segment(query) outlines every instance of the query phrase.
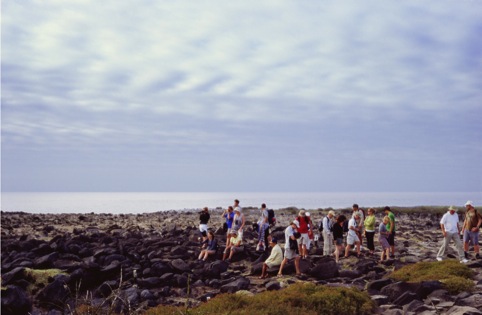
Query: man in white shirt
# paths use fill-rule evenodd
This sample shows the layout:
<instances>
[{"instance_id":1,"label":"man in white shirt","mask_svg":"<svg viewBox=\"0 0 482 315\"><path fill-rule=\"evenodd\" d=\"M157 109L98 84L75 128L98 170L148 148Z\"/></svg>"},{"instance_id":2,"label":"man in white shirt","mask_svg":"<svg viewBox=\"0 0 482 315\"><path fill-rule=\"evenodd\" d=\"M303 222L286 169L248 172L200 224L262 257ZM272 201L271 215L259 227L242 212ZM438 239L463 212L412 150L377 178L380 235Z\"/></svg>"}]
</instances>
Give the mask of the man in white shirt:
<instances>
[{"instance_id":1,"label":"man in white shirt","mask_svg":"<svg viewBox=\"0 0 482 315\"><path fill-rule=\"evenodd\" d=\"M358 235L359 231L359 229L357 223L360 219L359 213L355 213L351 219L349 220L348 227L349 230L347 236L347 245L345 251L345 258L347 258L351 249L355 244L357 252L357 257L359 257L360 253L360 240Z\"/></svg>"},{"instance_id":2,"label":"man in white shirt","mask_svg":"<svg viewBox=\"0 0 482 315\"><path fill-rule=\"evenodd\" d=\"M442 261L446 251L447 251L450 241L453 240L459 255L459 259L461 263L467 263L468 261L464 256L464 252L460 238L460 234L459 219L458 214L456 214L456 206L450 206L447 213L444 214L440 222L442 233L444 237L442 245L439 250L437 257L437 261Z\"/></svg>"},{"instance_id":3,"label":"man in white shirt","mask_svg":"<svg viewBox=\"0 0 482 315\"><path fill-rule=\"evenodd\" d=\"M298 253L298 245L294 234L300 226L299 221L295 220L290 223L290 224L285 230L285 246L284 259L283 259L278 273L278 277L282 277L282 271L285 265L289 260L293 259L295 260L294 265L295 263L296 274L297 276L301 275L299 267L300 257ZM290 240L292 241L293 247L290 246Z\"/></svg>"},{"instance_id":4,"label":"man in white shirt","mask_svg":"<svg viewBox=\"0 0 482 315\"><path fill-rule=\"evenodd\" d=\"M322 221L323 231L322 233L324 241L323 248L323 255L328 256L332 254L333 252L333 234L332 230L333 222L333 218L335 214L333 210L330 210L327 215L327 216L324 217Z\"/></svg>"}]
</instances>

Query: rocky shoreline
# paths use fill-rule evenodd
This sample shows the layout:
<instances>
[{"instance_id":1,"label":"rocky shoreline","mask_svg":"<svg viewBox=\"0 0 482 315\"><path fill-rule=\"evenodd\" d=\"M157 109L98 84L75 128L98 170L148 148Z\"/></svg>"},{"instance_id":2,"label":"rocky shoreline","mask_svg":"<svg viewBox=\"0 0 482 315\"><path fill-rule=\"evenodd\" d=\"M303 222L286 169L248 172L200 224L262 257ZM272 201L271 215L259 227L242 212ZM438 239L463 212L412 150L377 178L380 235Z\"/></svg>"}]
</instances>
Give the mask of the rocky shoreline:
<instances>
[{"instance_id":1,"label":"rocky shoreline","mask_svg":"<svg viewBox=\"0 0 482 315\"><path fill-rule=\"evenodd\" d=\"M244 234L245 250L235 255L231 263L220 260L225 239L222 229L221 209L213 209L209 223L222 247L216 257L204 262L196 261L200 249L198 228L199 214L195 211L174 211L138 214L37 214L1 212L2 314L64 314L87 300L92 305L102 305L113 293L120 298L114 306L118 312L127 308L140 311L161 304L195 306L221 293L243 291L248 291L254 294L267 290L277 290L295 282L305 281L334 286L354 286L369 293L378 306L378 312L385 314L482 314L482 260L471 259L467 266L475 271L475 291L471 293L463 292L454 296L442 289L440 283L432 281L414 285L385 278L392 271L406 265L421 261L434 261L441 242L439 223L442 214L420 213L397 213L397 256L383 264L377 262L378 258L364 254L359 258L352 256L337 263L330 257L323 257L322 242L312 248L308 259L301 261L302 278L294 278L294 267L291 262L285 269L283 278L275 278L276 269L270 271L270 278L258 279L262 264L268 254L255 252L257 235L251 226L259 216L259 209L244 209L247 220ZM284 243L284 228L296 216L297 208L276 210L277 224L271 232ZM46 270L61 269L62 273L49 278L47 283L32 287L32 277L26 270ZM319 222L327 211L316 210L311 213L315 222ZM455 259L455 250L451 249L448 256ZM377 223L381 221L382 213L377 213Z\"/></svg>"}]
</instances>

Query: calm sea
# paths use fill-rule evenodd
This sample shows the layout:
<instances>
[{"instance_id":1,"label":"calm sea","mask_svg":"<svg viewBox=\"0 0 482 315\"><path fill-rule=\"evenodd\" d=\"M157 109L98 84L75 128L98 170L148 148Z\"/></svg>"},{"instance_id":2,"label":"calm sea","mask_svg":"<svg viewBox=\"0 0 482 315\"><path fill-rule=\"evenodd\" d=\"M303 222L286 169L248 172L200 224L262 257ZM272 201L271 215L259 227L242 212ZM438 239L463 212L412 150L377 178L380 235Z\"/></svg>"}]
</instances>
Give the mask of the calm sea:
<instances>
[{"instance_id":1,"label":"calm sea","mask_svg":"<svg viewBox=\"0 0 482 315\"><path fill-rule=\"evenodd\" d=\"M393 206L443 206L450 205L463 206L467 200L472 200L476 206L482 205L482 192L430 193L348 193L344 192L332 193L282 193L278 192L270 193L165 193L140 193L136 192L128 193L124 192L120 193L49 193L1 192L1 211L22 211L32 213L139 213L172 210L183 210L198 209L206 206L211 208L232 206L234 199L239 199L243 207L253 206L258 207L265 202L269 208L278 209L292 206L308 209L314 209L331 207L335 209L350 207L354 202L363 207L371 206L376 207L388 205Z\"/></svg>"}]
</instances>

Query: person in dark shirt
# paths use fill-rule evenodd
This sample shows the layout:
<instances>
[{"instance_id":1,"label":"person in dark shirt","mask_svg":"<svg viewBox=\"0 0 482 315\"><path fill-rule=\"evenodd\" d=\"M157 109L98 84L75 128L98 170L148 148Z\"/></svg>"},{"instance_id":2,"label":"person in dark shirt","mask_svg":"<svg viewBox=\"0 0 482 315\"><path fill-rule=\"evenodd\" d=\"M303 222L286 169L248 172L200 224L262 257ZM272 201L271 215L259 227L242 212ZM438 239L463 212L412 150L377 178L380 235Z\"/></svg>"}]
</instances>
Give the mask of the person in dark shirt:
<instances>
[{"instance_id":1,"label":"person in dark shirt","mask_svg":"<svg viewBox=\"0 0 482 315\"><path fill-rule=\"evenodd\" d=\"M218 247L217 242L217 241L213 232L209 231L207 235L207 239L203 244L203 248L197 260L201 260L206 261L209 255L214 255L216 252Z\"/></svg>"},{"instance_id":2,"label":"person in dark shirt","mask_svg":"<svg viewBox=\"0 0 482 315\"><path fill-rule=\"evenodd\" d=\"M202 211L200 213L200 220L199 229L202 235L202 242L205 242L207 239L208 224L210 217L208 207L204 207Z\"/></svg>"},{"instance_id":3,"label":"person in dark shirt","mask_svg":"<svg viewBox=\"0 0 482 315\"><path fill-rule=\"evenodd\" d=\"M344 241L343 234L344 233L343 228L344 222L346 221L346 217L343 215L339 215L336 220L336 222L333 226L333 237L335 244L335 257L337 264L339 261L340 252L344 252L343 239Z\"/></svg>"}]
</instances>

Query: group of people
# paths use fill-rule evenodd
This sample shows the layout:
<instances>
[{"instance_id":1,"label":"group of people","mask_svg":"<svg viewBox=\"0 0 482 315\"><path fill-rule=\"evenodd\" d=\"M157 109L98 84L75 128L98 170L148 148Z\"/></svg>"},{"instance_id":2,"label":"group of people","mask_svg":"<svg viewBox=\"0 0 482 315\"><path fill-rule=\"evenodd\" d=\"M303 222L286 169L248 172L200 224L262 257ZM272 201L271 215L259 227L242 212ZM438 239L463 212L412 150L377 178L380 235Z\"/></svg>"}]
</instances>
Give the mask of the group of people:
<instances>
[{"instance_id":1,"label":"group of people","mask_svg":"<svg viewBox=\"0 0 482 315\"><path fill-rule=\"evenodd\" d=\"M337 263L342 257L347 258L354 249L355 256L361 256L362 242L366 240L367 255L375 255L375 236L378 230L378 240L381 247L380 263L395 256L395 215L387 205L383 210L384 214L381 223L376 227L375 209L369 207L366 212L357 205L353 203L351 216L339 215L335 217L335 213L332 209L322 220L318 226L323 238L323 254L327 256L333 255ZM267 270L272 267L279 266L278 276L282 276L283 269L288 261L294 260L296 275L301 275L299 265L301 259L307 259L312 242L318 240L318 236L314 232L315 225L311 219L310 213L303 210L299 211L298 216L291 221L284 231L285 241L284 254L276 238L270 236L270 227L273 223L265 204L262 204L259 219L254 226L258 233L256 250L263 252L267 247L271 247L270 255L263 265L260 278L267 278ZM440 222L444 239L436 260L442 260L447 250L449 243L453 240L459 253L460 262L467 263L469 244L473 245L476 258L480 258L478 241L479 229L482 224L482 217L473 206L470 200L465 205L467 209L462 227L460 226L456 207L451 206ZM234 206L229 206L221 215L225 219L226 245L223 255L223 260L230 261L235 253L243 251L243 231L246 221L238 200L234 200ZM213 232L208 230L209 212L207 207L200 214L200 224L199 228L202 234L202 249L198 259L206 260L209 255L215 254L218 246ZM463 233L463 246L460 240L460 233Z\"/></svg>"}]
</instances>

